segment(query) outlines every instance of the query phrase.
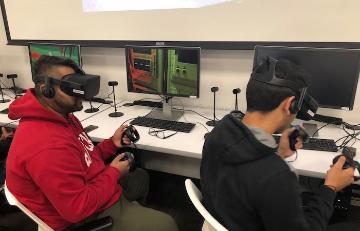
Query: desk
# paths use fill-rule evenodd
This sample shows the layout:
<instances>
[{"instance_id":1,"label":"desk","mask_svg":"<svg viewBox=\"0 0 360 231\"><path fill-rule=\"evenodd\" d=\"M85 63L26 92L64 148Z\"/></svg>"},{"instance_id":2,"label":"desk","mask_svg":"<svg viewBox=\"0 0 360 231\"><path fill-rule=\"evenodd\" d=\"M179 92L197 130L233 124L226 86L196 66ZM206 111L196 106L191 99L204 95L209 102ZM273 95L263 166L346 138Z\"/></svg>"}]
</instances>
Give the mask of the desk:
<instances>
[{"instance_id":1,"label":"desk","mask_svg":"<svg viewBox=\"0 0 360 231\"><path fill-rule=\"evenodd\" d=\"M197 124L190 133L179 133L167 139L160 139L148 134L149 128L145 127L137 126L136 127L140 135L140 139L136 146L142 150L142 160L145 168L171 173L181 175L199 178L199 169L202 153L202 149L204 141L204 135L207 131L206 128L210 130L213 128L205 125L206 119L192 112L186 112L180 121L185 122L202 123L205 127ZM130 122L131 119L140 116L144 116L150 112L152 108L141 106L134 106L126 107L122 106L117 109L125 114L124 116L116 118L109 117L108 114L114 110L111 108L107 109L93 117L82 122L83 126L94 125L100 127L90 132L89 135L94 141L99 141L111 137L119 126L126 121ZM197 109L198 112L207 117L211 118L213 113L211 109ZM221 111L216 113L220 117L224 116L227 112ZM169 131L170 134L174 132Z\"/></svg>"},{"instance_id":2,"label":"desk","mask_svg":"<svg viewBox=\"0 0 360 231\"><path fill-rule=\"evenodd\" d=\"M332 163L332 160L335 156L341 154L339 153L318 151L306 150L298 150L298 158L295 162L291 163L292 166L296 171L299 175L310 176L320 178L324 178L328 169ZM340 138L346 134L342 129L333 125L329 125L319 131L319 138L332 139L336 140L336 139ZM360 163L360 152L359 154L360 146L360 142L356 142L353 147L357 148L357 154L354 159ZM355 174L359 175L356 169ZM349 145L353 143L351 141ZM293 157L288 158L292 159ZM360 184L358 181L357 184Z\"/></svg>"},{"instance_id":3,"label":"desk","mask_svg":"<svg viewBox=\"0 0 360 231\"><path fill-rule=\"evenodd\" d=\"M204 142L203 136L207 132L205 128L196 122L202 123L207 129L211 130L213 128L205 125L206 119L192 112L185 112L184 116L179 121L196 123L196 125L190 133L179 133L165 140L152 136L148 134L149 128L136 126L141 138L137 144L138 148L145 151L143 156L144 160L144 167L155 170L198 178L200 175L199 170L202 154L202 149ZM93 140L98 141L111 137L115 130L124 122L138 116L144 116L150 112L151 108L142 106L131 106L129 107L119 107L119 111L123 112L124 116L116 118L111 118L107 115L114 109L107 109L93 117L88 119L83 122L83 126L96 125L100 128L88 133ZM299 150L297 160L289 164L300 175L324 178L332 162L332 159L340 153L306 150ZM319 137L333 139L337 139L345 134L342 130L337 127L330 125L319 131ZM212 118L212 109L194 109L198 112L207 117ZM229 112L217 110L216 113L219 119ZM360 143L358 142L353 146L360 149ZM360 153L354 158L360 162ZM288 161L292 160L296 156L291 156Z\"/></svg>"},{"instance_id":4,"label":"desk","mask_svg":"<svg viewBox=\"0 0 360 231\"><path fill-rule=\"evenodd\" d=\"M204 133L213 128L206 125L206 119L192 112L187 111L179 121L196 123L196 125L190 133L179 133L165 140L152 136L148 134L149 128L138 126L136 127L141 137L136 147L142 150L142 159L145 168L186 176L198 178L200 175L199 170L202 154L202 149L204 142ZM139 116L144 116L150 112L152 108L141 106L134 106L126 107L122 106L125 102L119 101L118 111L123 112L125 116L114 118L107 115L115 110L109 105L101 105L99 112L89 114L83 111L74 113L82 122L83 126L94 125L99 127L88 134L93 140L98 142L104 139L111 137L117 128L123 123ZM320 178L324 178L333 158L340 153L304 150L299 150L297 160L290 164L294 171L301 175ZM319 137L322 138L338 139L345 134L342 130L331 125L324 128L319 131ZM194 109L205 117L212 118L213 113L211 109ZM0 115L0 123L4 124L10 122L6 115ZM217 110L216 114L219 119L230 112ZM83 104L85 109L89 108L89 103L85 101ZM360 141L353 146L360 150ZM0 109L6 107L9 103L0 105ZM360 162L360 153L354 159ZM92 104L96 107L100 105L97 103ZM294 155L288 159L293 159Z\"/></svg>"},{"instance_id":5,"label":"desk","mask_svg":"<svg viewBox=\"0 0 360 231\"><path fill-rule=\"evenodd\" d=\"M4 99L7 99L11 101L4 103L0 103L0 111L7 109L8 109L9 105L14 101L14 95L10 95L14 93L8 90L3 90L4 94ZM18 123L19 122L15 121L9 119L7 114L4 114L0 113L0 124L2 125L9 124L10 127L16 127Z\"/></svg>"}]
</instances>

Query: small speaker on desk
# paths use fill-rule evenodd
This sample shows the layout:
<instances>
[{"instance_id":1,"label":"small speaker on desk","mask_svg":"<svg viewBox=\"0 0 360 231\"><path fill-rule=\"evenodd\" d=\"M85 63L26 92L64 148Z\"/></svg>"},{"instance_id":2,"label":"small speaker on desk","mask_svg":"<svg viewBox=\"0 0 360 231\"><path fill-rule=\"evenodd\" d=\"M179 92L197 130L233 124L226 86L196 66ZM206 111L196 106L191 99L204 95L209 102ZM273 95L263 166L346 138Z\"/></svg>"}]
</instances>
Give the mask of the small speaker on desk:
<instances>
[{"instance_id":1,"label":"small speaker on desk","mask_svg":"<svg viewBox=\"0 0 360 231\"><path fill-rule=\"evenodd\" d=\"M215 93L212 95L214 95L213 106L213 120L208 121L207 120L206 125L211 126L215 126L217 121L216 122L215 108L216 104L215 106L216 102L216 93L219 89L219 87L211 87L211 92Z\"/></svg>"},{"instance_id":2,"label":"small speaker on desk","mask_svg":"<svg viewBox=\"0 0 360 231\"><path fill-rule=\"evenodd\" d=\"M115 86L119 85L117 81L110 81L109 80L108 85L112 87L112 92L114 99L113 97L114 101L114 109L115 111L109 114L109 117L120 117L124 115L122 112L118 112L117 110L116 101L115 90Z\"/></svg>"},{"instance_id":3,"label":"small speaker on desk","mask_svg":"<svg viewBox=\"0 0 360 231\"><path fill-rule=\"evenodd\" d=\"M99 108L96 108L92 106L92 99L89 100L90 108L87 109L83 112L88 113L92 113L100 111L99 110Z\"/></svg>"}]
</instances>

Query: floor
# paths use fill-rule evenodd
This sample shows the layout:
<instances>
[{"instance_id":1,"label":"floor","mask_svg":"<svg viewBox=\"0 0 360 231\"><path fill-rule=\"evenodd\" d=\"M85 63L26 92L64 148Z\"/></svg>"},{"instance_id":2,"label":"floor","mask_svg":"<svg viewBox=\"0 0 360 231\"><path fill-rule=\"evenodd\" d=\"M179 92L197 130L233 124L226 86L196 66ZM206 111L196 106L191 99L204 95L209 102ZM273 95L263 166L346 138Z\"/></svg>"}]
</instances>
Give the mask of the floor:
<instances>
[{"instance_id":1,"label":"floor","mask_svg":"<svg viewBox=\"0 0 360 231\"><path fill-rule=\"evenodd\" d=\"M186 177L163 173L155 171L149 171L150 175L150 189L147 202L147 206L167 213L174 217L179 227L179 231L200 231L202 225L203 219L192 204L187 195L184 184ZM339 209L338 205L331 220L331 223L335 225L326 231L339 230L343 231L352 230L360 230L360 207L355 207L351 206L346 208ZM35 225L24 215L20 213L10 213L6 214L0 208L0 231L6 230L7 231L19 231L24 230L28 231L37 230ZM314 190L323 182L312 178L301 177L299 182L306 188L310 188ZM1 226L4 221L11 223L10 227L5 228L1 228ZM199 180L195 179L191 179L196 183L199 187ZM347 221L351 221L351 224L341 224ZM349 198L345 196L344 198Z\"/></svg>"}]
</instances>

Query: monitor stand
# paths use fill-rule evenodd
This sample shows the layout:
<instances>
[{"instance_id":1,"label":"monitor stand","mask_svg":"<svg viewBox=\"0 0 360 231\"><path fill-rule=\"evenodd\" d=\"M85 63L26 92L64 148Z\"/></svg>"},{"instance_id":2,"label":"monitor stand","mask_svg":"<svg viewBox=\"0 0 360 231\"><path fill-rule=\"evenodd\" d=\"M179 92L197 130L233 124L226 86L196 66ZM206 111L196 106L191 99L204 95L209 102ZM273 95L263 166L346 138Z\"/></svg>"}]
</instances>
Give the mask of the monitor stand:
<instances>
[{"instance_id":1,"label":"monitor stand","mask_svg":"<svg viewBox=\"0 0 360 231\"><path fill-rule=\"evenodd\" d=\"M182 115L183 115L183 111L173 110L172 107L172 102L171 97L166 97L164 101L163 99L163 108L156 108L149 113L146 117L157 119L166 120L175 121L179 120Z\"/></svg>"}]
</instances>

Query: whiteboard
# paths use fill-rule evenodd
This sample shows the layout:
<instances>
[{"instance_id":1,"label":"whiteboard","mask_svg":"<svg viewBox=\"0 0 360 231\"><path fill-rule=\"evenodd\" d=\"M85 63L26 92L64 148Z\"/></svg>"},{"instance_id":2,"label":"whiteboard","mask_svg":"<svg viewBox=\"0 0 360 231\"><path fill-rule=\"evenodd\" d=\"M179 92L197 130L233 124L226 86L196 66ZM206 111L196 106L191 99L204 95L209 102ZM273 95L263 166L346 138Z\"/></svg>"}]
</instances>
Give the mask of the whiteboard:
<instances>
[{"instance_id":1,"label":"whiteboard","mask_svg":"<svg viewBox=\"0 0 360 231\"><path fill-rule=\"evenodd\" d=\"M112 11L108 9L103 11L92 12L83 7L83 0L33 0L29 1L17 0L1 0L6 14L9 36L11 40L33 40L98 41L151 41L162 42L166 41L187 42L194 41L209 43L226 42L230 43L259 41L272 42L285 42L356 43L360 42L360 31L358 25L360 21L360 0L304 0L300 1L290 0L237 0L223 1L217 4L197 4L197 7L166 9L122 10L117 8ZM118 2L127 2L127 0L114 0Z\"/></svg>"}]
</instances>

